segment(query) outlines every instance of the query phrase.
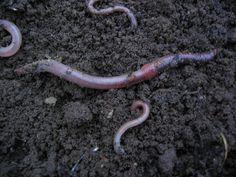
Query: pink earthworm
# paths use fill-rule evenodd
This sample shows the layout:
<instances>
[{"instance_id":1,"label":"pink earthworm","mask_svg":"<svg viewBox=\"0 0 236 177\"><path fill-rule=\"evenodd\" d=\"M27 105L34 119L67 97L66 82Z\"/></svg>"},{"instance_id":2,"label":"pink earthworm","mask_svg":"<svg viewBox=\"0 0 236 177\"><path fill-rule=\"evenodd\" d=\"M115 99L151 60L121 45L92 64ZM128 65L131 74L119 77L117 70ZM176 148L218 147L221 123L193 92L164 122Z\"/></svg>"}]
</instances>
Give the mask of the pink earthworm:
<instances>
[{"instance_id":1,"label":"pink earthworm","mask_svg":"<svg viewBox=\"0 0 236 177\"><path fill-rule=\"evenodd\" d=\"M141 82L152 78L158 75L166 69L170 67L174 67L180 64L187 64L191 62L198 62L203 63L212 60L219 50L217 49L212 50L212 51L204 53L197 53L193 54L189 53L183 54L183 53L172 55L165 56L155 60L152 62L144 65L138 70L127 74L119 75L121 76L105 77L93 76L77 70L72 69L72 68L57 61L53 60L42 60L31 63L23 66L14 71L19 75L30 73L35 73L48 72L53 74L78 85L81 87L84 87L96 89L115 89L127 87Z\"/></svg>"},{"instance_id":2,"label":"pink earthworm","mask_svg":"<svg viewBox=\"0 0 236 177\"><path fill-rule=\"evenodd\" d=\"M133 102L132 106L131 107L132 112L138 108L142 108L143 110L143 112L141 116L134 120L126 122L126 123L122 125L116 133L115 136L113 144L115 152L118 154L124 154L125 152L123 148L122 148L120 143L121 139L121 136L129 129L143 123L148 117L150 112L150 107L144 102L140 100Z\"/></svg>"},{"instance_id":3,"label":"pink earthworm","mask_svg":"<svg viewBox=\"0 0 236 177\"><path fill-rule=\"evenodd\" d=\"M9 46L0 48L0 57L9 57L15 54L19 49L21 45L22 41L22 36L20 31L18 27L13 23L9 21L5 20L0 20L0 26L1 26L11 34L12 38L11 44Z\"/></svg>"},{"instance_id":4,"label":"pink earthworm","mask_svg":"<svg viewBox=\"0 0 236 177\"><path fill-rule=\"evenodd\" d=\"M135 16L131 10L121 5L117 5L113 7L109 7L105 9L102 9L98 10L94 8L94 3L95 3L100 0L86 0L86 4L88 8L91 13L101 15L99 14L103 15L107 15L115 12L122 12L126 13L129 18L131 22L131 28L133 29L137 27L137 21Z\"/></svg>"}]
</instances>

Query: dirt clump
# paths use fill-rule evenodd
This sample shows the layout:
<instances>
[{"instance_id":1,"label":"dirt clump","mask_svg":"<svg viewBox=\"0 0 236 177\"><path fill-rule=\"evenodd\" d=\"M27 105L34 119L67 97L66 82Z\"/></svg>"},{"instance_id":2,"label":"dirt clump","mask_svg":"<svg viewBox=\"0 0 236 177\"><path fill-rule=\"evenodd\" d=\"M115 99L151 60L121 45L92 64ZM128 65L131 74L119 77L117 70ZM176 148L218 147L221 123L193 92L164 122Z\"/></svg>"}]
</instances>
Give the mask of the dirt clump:
<instances>
[{"instance_id":1,"label":"dirt clump","mask_svg":"<svg viewBox=\"0 0 236 177\"><path fill-rule=\"evenodd\" d=\"M92 120L92 114L88 107L86 105L82 104L81 103L77 101L78 102L70 102L63 106L64 113L64 117L67 122L69 126L80 126L84 123L88 122Z\"/></svg>"}]
</instances>

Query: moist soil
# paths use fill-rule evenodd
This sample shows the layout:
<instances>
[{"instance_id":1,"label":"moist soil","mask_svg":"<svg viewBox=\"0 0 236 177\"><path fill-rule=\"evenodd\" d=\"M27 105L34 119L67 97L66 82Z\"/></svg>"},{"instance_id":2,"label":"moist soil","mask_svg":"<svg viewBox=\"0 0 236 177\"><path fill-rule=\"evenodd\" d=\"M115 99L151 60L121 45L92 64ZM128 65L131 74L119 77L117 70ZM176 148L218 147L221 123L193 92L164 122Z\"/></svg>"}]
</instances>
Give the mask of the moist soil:
<instances>
[{"instance_id":1,"label":"moist soil","mask_svg":"<svg viewBox=\"0 0 236 177\"><path fill-rule=\"evenodd\" d=\"M132 32L130 28L130 21L124 13L116 13L106 16L89 14L85 1L69 0L65 1L49 0L1 0L0 5L0 16L15 23L21 30L23 38L23 43L20 50L16 55L9 58L1 58L0 69L0 176L4 177L25 176L44 177L69 176L114 177L112 176L137 177L167 176L228 177L236 176L236 83L235 79L236 63L236 20L235 13L236 1L210 0L188 0L144 0L140 1L128 0L106 0L96 3L95 8L111 7L115 4L121 4L131 9L136 15L138 22L138 28ZM115 76L138 69L144 64L164 55L181 52L203 52L220 47L221 51L213 61L203 64L191 64L169 69L154 79L123 89L99 90L83 88L47 73L37 74L31 74L19 77L14 73L14 69L31 62L49 58L60 61L72 67L94 75L107 76ZM114 135L121 125L130 120L137 118L138 114L129 110L133 101L141 99L151 106L150 116L143 124L129 130L123 135L121 143L127 153L123 156L116 154L113 148L113 141ZM11 39L8 33L1 29L0 34L2 47L10 43Z\"/></svg>"}]
</instances>

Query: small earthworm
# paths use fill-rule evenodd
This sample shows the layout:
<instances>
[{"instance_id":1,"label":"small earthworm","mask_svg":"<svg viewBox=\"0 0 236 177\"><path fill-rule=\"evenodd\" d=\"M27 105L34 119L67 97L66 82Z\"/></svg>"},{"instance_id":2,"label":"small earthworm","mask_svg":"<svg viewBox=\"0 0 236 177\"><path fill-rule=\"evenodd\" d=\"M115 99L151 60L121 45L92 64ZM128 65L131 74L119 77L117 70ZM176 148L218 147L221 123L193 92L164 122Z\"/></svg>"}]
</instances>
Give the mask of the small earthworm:
<instances>
[{"instance_id":1,"label":"small earthworm","mask_svg":"<svg viewBox=\"0 0 236 177\"><path fill-rule=\"evenodd\" d=\"M142 108L143 110L143 112L141 116L134 120L127 122L121 126L117 132L116 132L113 144L115 152L118 154L124 154L125 152L123 148L122 148L120 143L121 139L121 137L128 129L136 126L142 123L148 118L150 111L150 110L149 106L145 103L142 101L141 100L133 102L131 109L132 111L137 109L138 108Z\"/></svg>"},{"instance_id":2,"label":"small earthworm","mask_svg":"<svg viewBox=\"0 0 236 177\"><path fill-rule=\"evenodd\" d=\"M31 63L21 67L15 70L18 75L30 73L35 73L48 72L60 77L66 80L74 83L82 87L92 88L97 89L114 89L126 87L136 84L143 81L148 80L156 76L162 72L166 69L170 67L178 66L179 64L183 64L193 62L206 62L213 59L218 52L218 48L206 53L186 54L182 54L170 55L157 59L150 63L144 65L140 69L129 74L124 74L119 76L109 77L105 77L93 76L80 71L75 70L70 67L59 62L54 60L43 60Z\"/></svg>"},{"instance_id":3,"label":"small earthworm","mask_svg":"<svg viewBox=\"0 0 236 177\"><path fill-rule=\"evenodd\" d=\"M123 6L119 5L113 7L105 8L107 9L102 9L98 10L94 8L94 3L100 0L86 0L86 4L90 12L94 14L99 14L106 15L116 12L122 12L126 13L129 18L131 22L131 28L133 29L137 27L137 21L135 16L131 10Z\"/></svg>"},{"instance_id":4,"label":"small earthworm","mask_svg":"<svg viewBox=\"0 0 236 177\"><path fill-rule=\"evenodd\" d=\"M22 38L21 33L17 26L11 22L6 20L0 20L0 26L1 26L11 34L12 38L11 44L9 46L0 48L0 57L9 57L13 55L18 51L20 47L22 42Z\"/></svg>"}]
</instances>

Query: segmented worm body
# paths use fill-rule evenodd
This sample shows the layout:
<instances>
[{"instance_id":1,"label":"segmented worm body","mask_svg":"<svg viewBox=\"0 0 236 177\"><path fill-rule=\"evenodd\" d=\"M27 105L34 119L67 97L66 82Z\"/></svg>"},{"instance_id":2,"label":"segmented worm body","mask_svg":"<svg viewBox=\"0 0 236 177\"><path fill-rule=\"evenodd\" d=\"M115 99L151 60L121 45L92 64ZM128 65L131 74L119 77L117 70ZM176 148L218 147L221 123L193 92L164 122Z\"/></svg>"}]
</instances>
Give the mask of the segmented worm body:
<instances>
[{"instance_id":1,"label":"segmented worm body","mask_svg":"<svg viewBox=\"0 0 236 177\"><path fill-rule=\"evenodd\" d=\"M143 112L141 116L134 120L128 122L122 125L116 133L115 136L113 144L115 152L118 154L124 154L125 152L123 148L122 148L120 143L122 135L129 129L138 125L142 123L148 118L150 111L150 110L149 106L145 103L143 101L139 100L134 102L131 107L131 110L136 110L138 108L142 108Z\"/></svg>"},{"instance_id":2,"label":"segmented worm body","mask_svg":"<svg viewBox=\"0 0 236 177\"><path fill-rule=\"evenodd\" d=\"M9 21L5 20L0 20L0 26L1 26L11 34L12 40L10 45L9 46L0 48L0 57L9 57L15 54L19 49L21 45L22 41L22 37L20 31L16 25Z\"/></svg>"},{"instance_id":3,"label":"segmented worm body","mask_svg":"<svg viewBox=\"0 0 236 177\"><path fill-rule=\"evenodd\" d=\"M94 4L98 1L100 0L86 0L86 3L88 8L91 13L96 14L106 15L116 12L122 12L126 13L129 18L131 22L131 27L132 29L136 27L137 25L137 21L135 16L131 10L123 6L119 5L113 7L105 8L107 9L102 9L98 10L94 8Z\"/></svg>"},{"instance_id":4,"label":"segmented worm body","mask_svg":"<svg viewBox=\"0 0 236 177\"><path fill-rule=\"evenodd\" d=\"M129 74L124 74L119 76L109 77L105 77L93 76L80 71L75 70L70 67L59 62L54 60L43 60L28 64L22 67L15 70L18 75L30 73L35 73L48 72L60 77L66 80L74 83L82 87L92 88L97 89L114 89L126 87L136 84L143 81L148 80L156 76L168 68L177 66L180 64L186 64L192 62L206 62L213 59L216 54L217 54L218 50L216 49L209 52L204 53L200 53L190 54L192 53L184 54L180 53L180 54L164 56L164 57L157 59L150 63L146 64L140 69Z\"/></svg>"}]
</instances>

